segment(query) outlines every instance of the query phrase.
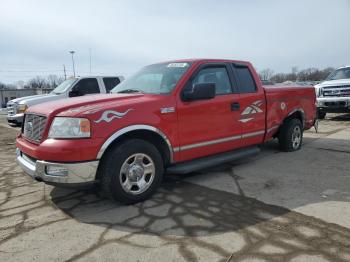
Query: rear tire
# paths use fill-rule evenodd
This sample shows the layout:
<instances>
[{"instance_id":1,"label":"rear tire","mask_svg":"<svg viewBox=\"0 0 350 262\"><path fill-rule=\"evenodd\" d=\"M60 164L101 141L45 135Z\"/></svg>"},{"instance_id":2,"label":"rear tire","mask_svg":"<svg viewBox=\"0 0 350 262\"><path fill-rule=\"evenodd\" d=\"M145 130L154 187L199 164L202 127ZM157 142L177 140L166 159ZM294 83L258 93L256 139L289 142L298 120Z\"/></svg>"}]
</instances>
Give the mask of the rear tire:
<instances>
[{"instance_id":1,"label":"rear tire","mask_svg":"<svg viewBox=\"0 0 350 262\"><path fill-rule=\"evenodd\" d=\"M291 119L287 119L282 126L279 132L279 136L278 137L281 151L290 152L298 150L301 148L303 136L303 130L301 120L294 118Z\"/></svg>"},{"instance_id":2,"label":"rear tire","mask_svg":"<svg viewBox=\"0 0 350 262\"><path fill-rule=\"evenodd\" d=\"M101 166L101 176L100 183L103 194L114 200L127 204L131 204L143 201L150 197L161 183L164 171L164 166L162 158L156 147L152 144L144 140L138 139L131 139L117 145L107 152L102 161Z\"/></svg>"}]
</instances>

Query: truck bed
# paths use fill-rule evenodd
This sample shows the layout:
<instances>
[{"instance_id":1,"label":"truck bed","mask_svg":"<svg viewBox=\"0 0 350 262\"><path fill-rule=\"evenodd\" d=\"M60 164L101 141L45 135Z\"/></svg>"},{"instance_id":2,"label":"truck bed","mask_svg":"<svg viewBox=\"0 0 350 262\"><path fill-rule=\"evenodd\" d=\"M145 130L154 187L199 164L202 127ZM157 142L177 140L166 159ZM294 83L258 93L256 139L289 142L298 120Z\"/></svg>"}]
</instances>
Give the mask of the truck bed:
<instances>
[{"instance_id":1,"label":"truck bed","mask_svg":"<svg viewBox=\"0 0 350 262\"><path fill-rule=\"evenodd\" d=\"M286 117L286 115L291 115L297 111L302 113L303 122L305 130L311 128L313 125L316 113L316 109L315 105L316 101L315 96L315 91L313 86L263 86L265 92L266 102L266 128L267 132L266 134L265 141L269 140L275 135L278 130L278 128Z\"/></svg>"}]
</instances>

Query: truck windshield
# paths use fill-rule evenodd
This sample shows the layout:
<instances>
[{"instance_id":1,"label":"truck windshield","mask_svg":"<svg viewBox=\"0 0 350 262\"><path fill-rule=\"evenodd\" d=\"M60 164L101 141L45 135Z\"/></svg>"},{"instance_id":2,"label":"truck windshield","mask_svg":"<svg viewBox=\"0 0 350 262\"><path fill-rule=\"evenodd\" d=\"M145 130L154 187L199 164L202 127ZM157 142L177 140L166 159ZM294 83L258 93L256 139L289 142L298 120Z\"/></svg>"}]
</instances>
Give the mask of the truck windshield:
<instances>
[{"instance_id":1,"label":"truck windshield","mask_svg":"<svg viewBox=\"0 0 350 262\"><path fill-rule=\"evenodd\" d=\"M174 88L180 79L188 69L190 67L190 63L184 62L176 62L172 63L165 63L150 65L143 68L138 72L121 83L111 90L111 93L138 93L161 94L167 94L171 92Z\"/></svg>"},{"instance_id":2,"label":"truck windshield","mask_svg":"<svg viewBox=\"0 0 350 262\"><path fill-rule=\"evenodd\" d=\"M326 80L333 80L346 79L350 79L350 67L346 67L348 68L344 68L338 69L333 72L328 76Z\"/></svg>"},{"instance_id":3,"label":"truck windshield","mask_svg":"<svg viewBox=\"0 0 350 262\"><path fill-rule=\"evenodd\" d=\"M66 80L56 87L51 93L56 94L61 94L65 92L76 80L77 79L68 79Z\"/></svg>"}]
</instances>

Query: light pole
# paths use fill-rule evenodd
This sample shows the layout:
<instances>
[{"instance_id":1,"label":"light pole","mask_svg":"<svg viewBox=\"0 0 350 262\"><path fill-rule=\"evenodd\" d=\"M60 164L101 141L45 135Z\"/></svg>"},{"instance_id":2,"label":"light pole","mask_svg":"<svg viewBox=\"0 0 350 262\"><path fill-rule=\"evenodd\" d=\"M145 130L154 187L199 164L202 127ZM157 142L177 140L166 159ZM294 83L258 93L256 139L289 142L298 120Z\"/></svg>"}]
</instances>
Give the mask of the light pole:
<instances>
[{"instance_id":1,"label":"light pole","mask_svg":"<svg viewBox=\"0 0 350 262\"><path fill-rule=\"evenodd\" d=\"M72 58L73 72L74 78L75 76L75 68L74 59L74 55L75 51L69 51L70 55L71 53Z\"/></svg>"},{"instance_id":2,"label":"light pole","mask_svg":"<svg viewBox=\"0 0 350 262\"><path fill-rule=\"evenodd\" d=\"M66 78L66 69L64 63L63 65L64 77L66 81L67 76Z\"/></svg>"}]
</instances>

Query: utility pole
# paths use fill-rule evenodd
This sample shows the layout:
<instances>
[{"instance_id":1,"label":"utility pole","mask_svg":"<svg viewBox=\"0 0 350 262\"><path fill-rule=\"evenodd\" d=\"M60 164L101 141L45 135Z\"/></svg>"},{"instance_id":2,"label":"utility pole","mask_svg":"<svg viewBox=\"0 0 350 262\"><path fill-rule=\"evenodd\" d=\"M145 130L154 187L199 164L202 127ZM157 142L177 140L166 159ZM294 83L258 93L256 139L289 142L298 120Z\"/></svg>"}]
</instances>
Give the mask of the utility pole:
<instances>
[{"instance_id":1,"label":"utility pole","mask_svg":"<svg viewBox=\"0 0 350 262\"><path fill-rule=\"evenodd\" d=\"M91 48L89 48L89 53L90 67L90 77L92 72L91 65Z\"/></svg>"},{"instance_id":2,"label":"utility pole","mask_svg":"<svg viewBox=\"0 0 350 262\"><path fill-rule=\"evenodd\" d=\"M70 55L71 53L72 59L73 72L74 78L75 76L75 68L74 59L74 55L75 51L69 51Z\"/></svg>"},{"instance_id":3,"label":"utility pole","mask_svg":"<svg viewBox=\"0 0 350 262\"><path fill-rule=\"evenodd\" d=\"M63 66L64 78L66 81L66 71L64 63Z\"/></svg>"}]
</instances>

